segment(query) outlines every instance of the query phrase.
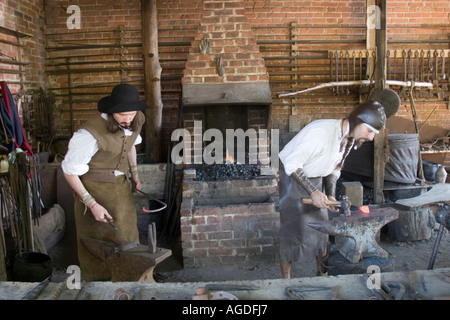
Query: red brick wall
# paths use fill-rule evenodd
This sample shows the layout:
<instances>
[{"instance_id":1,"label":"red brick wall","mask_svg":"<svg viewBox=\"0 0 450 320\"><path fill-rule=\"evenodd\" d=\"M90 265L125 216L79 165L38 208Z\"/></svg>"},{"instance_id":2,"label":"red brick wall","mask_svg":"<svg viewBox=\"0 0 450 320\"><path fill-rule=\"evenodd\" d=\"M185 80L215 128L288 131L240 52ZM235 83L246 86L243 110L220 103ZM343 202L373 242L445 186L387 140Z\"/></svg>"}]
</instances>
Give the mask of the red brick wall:
<instances>
[{"instance_id":1,"label":"red brick wall","mask_svg":"<svg viewBox=\"0 0 450 320\"><path fill-rule=\"evenodd\" d=\"M0 68L19 71L23 73L13 73L1 72L0 80L7 81L8 86L12 93L16 93L22 89L31 91L41 87L45 87L45 72L44 29L45 25L44 16L43 0L24 0L16 1L0 0L0 27L6 28L0 31L0 39L21 45L19 46L0 42L0 59L10 61L24 62L28 64L23 66L6 63L0 63ZM20 33L18 37L10 30L16 31Z\"/></svg>"},{"instance_id":2,"label":"red brick wall","mask_svg":"<svg viewBox=\"0 0 450 320\"><path fill-rule=\"evenodd\" d=\"M47 88L57 95L54 111L55 126L59 137L68 137L96 108L97 99L111 91L111 83L125 81L135 84L144 96L140 36L140 0L98 1L42 0L13 1L0 0L0 25L32 35L21 39L24 43L24 59L32 64L26 67L25 80L30 81L25 89L36 88L47 83ZM282 139L291 135L305 122L318 118L344 117L359 100L359 91L352 87L348 94L336 96L331 90L324 89L290 98L278 98L276 94L307 88L330 80L327 50L348 49L365 49L366 21L366 0L342 1L280 1L255 0L240 2L260 48L265 61L273 93L272 127L280 130ZM160 48L160 62L163 69L162 80L163 110L163 147L167 149L170 143L170 134L177 125L182 76L191 43L194 39L203 16L201 0L159 0L157 4ZM450 5L448 1L419 1L393 0L388 2L388 49L450 49L448 42ZM448 95L427 99L417 96L416 109L420 121L450 129L450 110L442 99L448 99ZM69 15L64 10L73 3L81 8L81 30L68 30L65 23ZM407 100L403 99L398 115L411 119L411 108ZM61 48L82 44L106 45L102 47L62 50ZM71 71L69 88L68 64L73 69L95 68L92 72ZM15 49L1 44L2 53L14 55ZM6 74L4 78L17 80L17 75ZM436 42L430 43L422 42L428 38Z\"/></svg>"},{"instance_id":3,"label":"red brick wall","mask_svg":"<svg viewBox=\"0 0 450 320\"><path fill-rule=\"evenodd\" d=\"M268 76L264 61L258 47L250 25L245 14L243 3L235 0L229 1L212 0L204 2L203 14L198 31L189 50L188 60L183 73L183 84L190 83L197 84L207 83L268 82ZM201 53L199 48L203 39L209 41L209 48L208 53ZM217 64L223 67L223 74L219 75Z\"/></svg>"}]
</instances>

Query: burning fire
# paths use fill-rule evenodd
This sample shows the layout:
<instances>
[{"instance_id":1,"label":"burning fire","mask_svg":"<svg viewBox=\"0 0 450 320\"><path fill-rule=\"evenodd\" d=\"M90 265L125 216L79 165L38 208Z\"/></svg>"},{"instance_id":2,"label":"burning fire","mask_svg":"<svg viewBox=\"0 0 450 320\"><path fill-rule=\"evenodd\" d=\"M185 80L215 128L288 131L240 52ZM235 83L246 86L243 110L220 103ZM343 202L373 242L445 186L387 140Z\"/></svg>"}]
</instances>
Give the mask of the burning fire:
<instances>
[{"instance_id":1,"label":"burning fire","mask_svg":"<svg viewBox=\"0 0 450 320\"><path fill-rule=\"evenodd\" d=\"M226 164L233 164L234 162L234 161L233 157L229 155L229 152L227 148L226 152L226 156L225 161Z\"/></svg>"},{"instance_id":2,"label":"burning fire","mask_svg":"<svg viewBox=\"0 0 450 320\"><path fill-rule=\"evenodd\" d=\"M359 207L359 209L362 213L367 214L371 213L370 212L369 206L363 206Z\"/></svg>"}]
</instances>

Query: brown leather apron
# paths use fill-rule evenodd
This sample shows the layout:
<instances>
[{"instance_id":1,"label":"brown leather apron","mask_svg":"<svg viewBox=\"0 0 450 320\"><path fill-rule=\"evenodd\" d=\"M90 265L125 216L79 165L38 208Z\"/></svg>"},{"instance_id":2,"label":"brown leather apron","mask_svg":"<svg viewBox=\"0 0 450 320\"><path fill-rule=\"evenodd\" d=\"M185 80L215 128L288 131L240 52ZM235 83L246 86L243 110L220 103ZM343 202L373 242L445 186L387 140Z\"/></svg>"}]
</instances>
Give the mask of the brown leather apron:
<instances>
[{"instance_id":1,"label":"brown leather apron","mask_svg":"<svg viewBox=\"0 0 450 320\"><path fill-rule=\"evenodd\" d=\"M283 166L280 166L279 174L280 188L279 208L280 212L280 259L286 261L297 262L301 260L313 258L321 252L326 252L328 240L328 234L317 231L306 225L310 222L324 221L328 220L328 209L320 209L312 205L303 204L301 198L310 197L308 193L293 179L285 173ZM323 178L318 178L308 179L318 190L322 190L322 184Z\"/></svg>"},{"instance_id":2,"label":"brown leather apron","mask_svg":"<svg viewBox=\"0 0 450 320\"><path fill-rule=\"evenodd\" d=\"M111 237L123 242L134 242L139 243L139 233L137 227L137 217L136 208L129 180L125 175L119 175L115 183L111 182L101 182L84 179L83 184L87 190L96 200L101 205L106 209L113 218L115 224L119 230L114 230L109 224L96 221L88 207L84 215L85 206L75 194L75 201L74 210L77 233L78 253L82 279L88 281L107 281L111 279L111 275L105 263L88 253L80 242L80 238L91 238L106 241L111 241Z\"/></svg>"}]
</instances>

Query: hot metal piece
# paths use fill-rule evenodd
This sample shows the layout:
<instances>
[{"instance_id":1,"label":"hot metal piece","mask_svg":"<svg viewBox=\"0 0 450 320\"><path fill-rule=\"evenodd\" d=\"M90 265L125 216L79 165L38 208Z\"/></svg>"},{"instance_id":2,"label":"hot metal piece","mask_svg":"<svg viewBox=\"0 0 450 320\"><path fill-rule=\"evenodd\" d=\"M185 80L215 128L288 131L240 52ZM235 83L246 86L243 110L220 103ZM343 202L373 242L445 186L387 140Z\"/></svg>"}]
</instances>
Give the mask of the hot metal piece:
<instances>
[{"instance_id":1,"label":"hot metal piece","mask_svg":"<svg viewBox=\"0 0 450 320\"><path fill-rule=\"evenodd\" d=\"M329 221L315 222L308 223L308 226L321 232L336 236L340 236L347 237L346 241L339 247L339 252L352 263L357 263L364 258L369 257L389 258L389 254L382 248L378 245L375 238L378 231L386 224L398 218L398 211L389 207L382 208L371 208L369 213L364 213L360 211L355 212L348 216L342 216L336 217Z\"/></svg>"}]
</instances>

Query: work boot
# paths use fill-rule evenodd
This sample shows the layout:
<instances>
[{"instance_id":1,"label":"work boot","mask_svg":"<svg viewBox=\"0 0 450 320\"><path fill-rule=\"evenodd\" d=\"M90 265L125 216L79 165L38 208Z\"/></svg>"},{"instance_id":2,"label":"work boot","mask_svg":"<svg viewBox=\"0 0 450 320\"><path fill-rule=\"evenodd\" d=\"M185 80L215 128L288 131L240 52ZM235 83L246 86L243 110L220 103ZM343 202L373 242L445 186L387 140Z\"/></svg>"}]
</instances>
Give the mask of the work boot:
<instances>
[{"instance_id":1,"label":"work boot","mask_svg":"<svg viewBox=\"0 0 450 320\"><path fill-rule=\"evenodd\" d=\"M329 248L329 244L325 255L322 252L322 250L319 250L319 255L316 255L317 271L317 276L328 276L328 271L329 267L328 264L328 260L329 254L328 256Z\"/></svg>"},{"instance_id":2,"label":"work boot","mask_svg":"<svg viewBox=\"0 0 450 320\"><path fill-rule=\"evenodd\" d=\"M291 263L291 261L280 260L281 271L282 273L282 278L286 279L290 279Z\"/></svg>"},{"instance_id":3,"label":"work boot","mask_svg":"<svg viewBox=\"0 0 450 320\"><path fill-rule=\"evenodd\" d=\"M325 262L326 262L321 255L317 255L316 258L317 266L317 270L316 275L319 276L328 276L328 272L327 268L328 268Z\"/></svg>"}]
</instances>

